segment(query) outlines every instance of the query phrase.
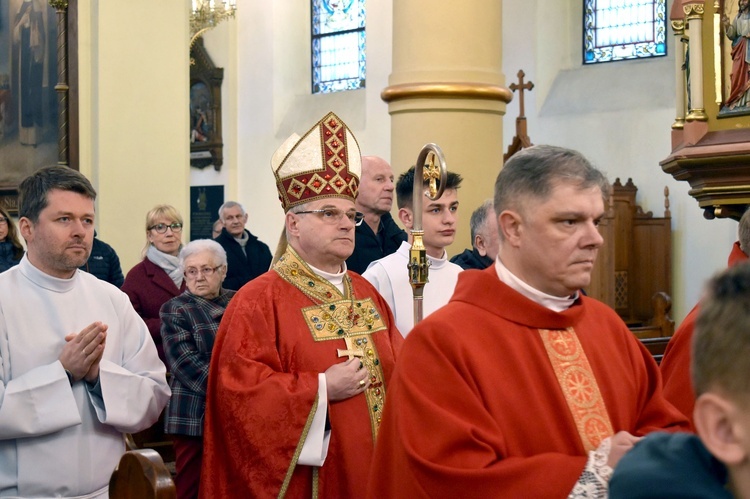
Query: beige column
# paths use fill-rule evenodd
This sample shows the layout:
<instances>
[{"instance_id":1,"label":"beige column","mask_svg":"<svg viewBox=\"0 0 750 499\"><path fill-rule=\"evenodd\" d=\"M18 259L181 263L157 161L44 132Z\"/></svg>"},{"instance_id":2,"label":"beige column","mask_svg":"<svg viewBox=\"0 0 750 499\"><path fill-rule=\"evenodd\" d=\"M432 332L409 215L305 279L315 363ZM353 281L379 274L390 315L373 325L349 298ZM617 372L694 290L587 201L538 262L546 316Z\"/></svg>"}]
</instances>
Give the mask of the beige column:
<instances>
[{"instance_id":1,"label":"beige column","mask_svg":"<svg viewBox=\"0 0 750 499\"><path fill-rule=\"evenodd\" d=\"M459 173L465 178L459 193L460 209L459 228L455 242L448 251L451 256L470 245L469 219L471 212L487 198L492 196L494 181L501 167L504 145L502 121L506 106L513 96L506 87L502 68L502 3L495 0L469 0L462 2L441 2L438 6L429 0L399 0L393 3L393 67L388 86L380 95L388 104L391 121L391 162L395 173L399 174L414 164L423 145L430 142L438 144L443 150L449 170Z\"/></svg>"},{"instance_id":2,"label":"beige column","mask_svg":"<svg viewBox=\"0 0 750 499\"><path fill-rule=\"evenodd\" d=\"M141 260L141 250L146 241L145 214L157 204L171 204L180 211L186 222L183 232L183 242L189 239L189 84L189 62L188 1L178 0L153 2L149 0L131 0L127 2L79 2L80 170L91 179L98 192L96 224L100 238L117 249L124 273Z\"/></svg>"}]
</instances>

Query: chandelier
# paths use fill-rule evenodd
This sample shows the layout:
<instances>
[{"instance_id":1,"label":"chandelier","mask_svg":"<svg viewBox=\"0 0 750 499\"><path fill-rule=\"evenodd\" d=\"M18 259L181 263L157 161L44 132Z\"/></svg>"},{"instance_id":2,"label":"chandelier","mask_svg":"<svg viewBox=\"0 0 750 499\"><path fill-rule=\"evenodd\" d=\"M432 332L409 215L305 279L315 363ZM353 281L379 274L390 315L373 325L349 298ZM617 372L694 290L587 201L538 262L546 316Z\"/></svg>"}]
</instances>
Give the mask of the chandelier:
<instances>
[{"instance_id":1,"label":"chandelier","mask_svg":"<svg viewBox=\"0 0 750 499\"><path fill-rule=\"evenodd\" d=\"M213 28L221 22L235 17L236 9L236 0L192 0L192 8L190 16L190 31L191 37L190 44L191 48L196 39L205 32Z\"/></svg>"}]
</instances>

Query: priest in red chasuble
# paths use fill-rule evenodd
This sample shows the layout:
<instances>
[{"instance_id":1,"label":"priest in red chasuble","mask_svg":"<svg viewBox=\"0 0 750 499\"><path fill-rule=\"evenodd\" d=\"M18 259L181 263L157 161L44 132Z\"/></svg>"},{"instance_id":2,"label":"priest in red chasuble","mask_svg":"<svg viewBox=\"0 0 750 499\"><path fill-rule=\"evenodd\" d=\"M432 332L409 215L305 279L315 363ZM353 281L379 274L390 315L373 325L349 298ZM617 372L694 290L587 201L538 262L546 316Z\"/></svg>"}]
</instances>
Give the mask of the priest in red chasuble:
<instances>
[{"instance_id":1,"label":"priest in red chasuble","mask_svg":"<svg viewBox=\"0 0 750 499\"><path fill-rule=\"evenodd\" d=\"M357 274L347 272L345 261L354 249L355 226L363 219L354 206L361 168L360 152L355 137L335 114L329 113L301 138L294 134L273 155L272 166L285 215L287 249L270 271L241 288L226 311L217 334L208 382L201 492L202 498L251 497L309 497L336 498L363 497L388 386L402 339L388 307L372 285Z\"/></svg>"},{"instance_id":2,"label":"priest in red chasuble","mask_svg":"<svg viewBox=\"0 0 750 499\"><path fill-rule=\"evenodd\" d=\"M452 300L415 327L406 340L392 382L368 485L369 498L468 497L537 498L606 497L609 477L619 458L643 435L658 429L685 429L686 419L664 399L657 364L613 310L579 291L589 285L593 264L603 241L597 227L605 212L605 196L610 190L605 176L576 151L550 146L535 146L515 154L501 170L495 185L494 205L501 239L500 254L488 269L461 272Z\"/></svg>"},{"instance_id":3,"label":"priest in red chasuble","mask_svg":"<svg viewBox=\"0 0 750 499\"><path fill-rule=\"evenodd\" d=\"M690 367L692 354L691 350L696 322L701 304L697 304L688 314L673 335L667 346L660 366L663 382L665 398L669 401L689 419L691 426L691 430L695 431L693 416L696 397L691 377ZM750 209L741 216L738 227L738 240L733 245L728 260L728 267L732 267L740 263L746 262L750 253Z\"/></svg>"}]
</instances>

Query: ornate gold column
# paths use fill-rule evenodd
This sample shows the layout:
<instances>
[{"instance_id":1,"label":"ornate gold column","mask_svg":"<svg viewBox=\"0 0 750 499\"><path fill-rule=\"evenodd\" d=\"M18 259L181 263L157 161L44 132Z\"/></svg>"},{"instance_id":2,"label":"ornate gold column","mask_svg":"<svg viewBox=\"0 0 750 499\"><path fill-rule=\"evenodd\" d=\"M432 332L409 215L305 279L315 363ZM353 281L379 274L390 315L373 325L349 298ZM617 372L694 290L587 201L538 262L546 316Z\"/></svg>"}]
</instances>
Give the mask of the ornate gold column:
<instances>
[{"instance_id":1,"label":"ornate gold column","mask_svg":"<svg viewBox=\"0 0 750 499\"><path fill-rule=\"evenodd\" d=\"M690 107L689 112L686 118L687 122L694 121L707 121L707 116L705 110L703 91L704 86L703 81L704 76L703 71L703 48L702 31L704 8L703 4L694 3L683 6L687 23L687 31L689 39L690 91Z\"/></svg>"},{"instance_id":2,"label":"ornate gold column","mask_svg":"<svg viewBox=\"0 0 750 499\"><path fill-rule=\"evenodd\" d=\"M438 144L444 152L448 169L461 174L464 178L459 197L462 206L458 234L449 254L454 254L470 244L469 219L471 212L492 194L494 181L501 167L504 147L502 121L506 106L512 97L502 73L502 3L495 0L475 0L471 2L443 2L438 9L429 0L400 0L393 3L393 67L388 86L380 95L387 105L391 116L391 163L397 175L413 165L423 145L430 142Z\"/></svg>"}]
</instances>

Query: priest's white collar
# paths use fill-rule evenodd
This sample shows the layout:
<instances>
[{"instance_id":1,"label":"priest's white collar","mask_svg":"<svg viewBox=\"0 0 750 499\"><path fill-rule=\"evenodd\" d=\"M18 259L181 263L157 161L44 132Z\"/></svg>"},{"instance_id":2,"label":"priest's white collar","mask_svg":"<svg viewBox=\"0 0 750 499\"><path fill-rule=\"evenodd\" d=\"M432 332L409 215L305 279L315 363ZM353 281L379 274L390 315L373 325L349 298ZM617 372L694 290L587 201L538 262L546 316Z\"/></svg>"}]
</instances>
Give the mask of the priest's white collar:
<instances>
[{"instance_id":1,"label":"priest's white collar","mask_svg":"<svg viewBox=\"0 0 750 499\"><path fill-rule=\"evenodd\" d=\"M26 253L19 263L19 272L33 283L43 288L55 292L62 293L72 290L76 281L77 273L83 271L76 270L72 277L68 279L63 279L54 277L44 272L33 265L29 260Z\"/></svg>"},{"instance_id":2,"label":"priest's white collar","mask_svg":"<svg viewBox=\"0 0 750 499\"><path fill-rule=\"evenodd\" d=\"M344 290L343 279L346 274L347 270L345 261L342 265L342 270L339 272L334 274L326 272L317 268L313 266L308 263L307 264L314 273L320 277L328 281L333 285L343 294Z\"/></svg>"},{"instance_id":3,"label":"priest's white collar","mask_svg":"<svg viewBox=\"0 0 750 499\"><path fill-rule=\"evenodd\" d=\"M548 309L557 312L561 312L573 305L579 294L577 290L571 297L558 297L547 294L529 285L520 279L505 267L498 256L496 260L495 266L497 274L500 280L507 285L524 296Z\"/></svg>"}]
</instances>

